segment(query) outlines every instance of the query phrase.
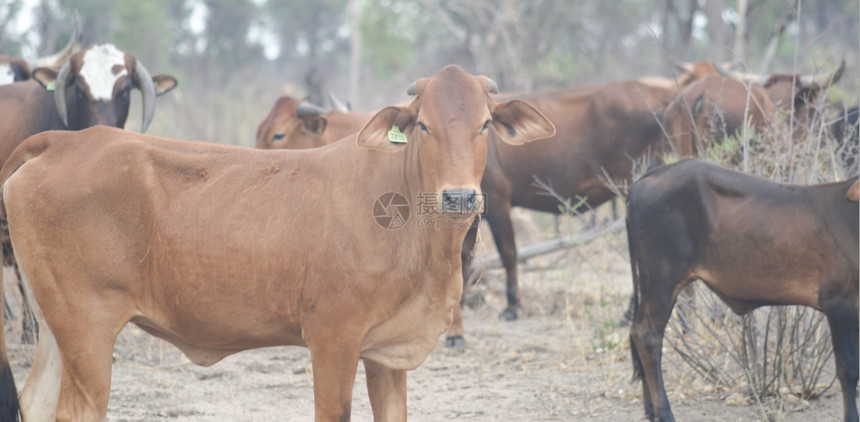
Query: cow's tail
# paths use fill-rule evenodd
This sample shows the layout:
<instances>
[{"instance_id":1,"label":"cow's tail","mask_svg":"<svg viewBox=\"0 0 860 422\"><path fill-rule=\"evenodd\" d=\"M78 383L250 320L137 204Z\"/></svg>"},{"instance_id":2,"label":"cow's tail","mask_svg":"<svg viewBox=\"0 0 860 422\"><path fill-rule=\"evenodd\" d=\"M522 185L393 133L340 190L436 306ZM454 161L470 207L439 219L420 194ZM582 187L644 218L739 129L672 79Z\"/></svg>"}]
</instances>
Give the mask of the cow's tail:
<instances>
[{"instance_id":1,"label":"cow's tail","mask_svg":"<svg viewBox=\"0 0 860 422\"><path fill-rule=\"evenodd\" d=\"M0 311L0 421L19 421L22 419L18 400L17 390L8 358L5 335L5 312ZM5 245L8 244L8 227L6 223L5 205L2 198L2 187L0 187L0 220L1 225L2 223L3 253L6 249ZM3 298L3 272L2 265L0 265L0 298Z\"/></svg>"},{"instance_id":2,"label":"cow's tail","mask_svg":"<svg viewBox=\"0 0 860 422\"><path fill-rule=\"evenodd\" d=\"M628 246L633 284L633 292L628 311L631 322L631 332L629 340L633 367L633 376L630 382L636 382L642 379L643 375L643 371L642 364L633 339L633 331L635 328L635 322L637 318L639 310L639 276L637 256L631 231L629 216L629 207L628 210L628 218L625 220L628 240Z\"/></svg>"},{"instance_id":3,"label":"cow's tail","mask_svg":"<svg viewBox=\"0 0 860 422\"><path fill-rule=\"evenodd\" d=\"M46 149L47 144L37 139L30 143L24 143L15 149L0 171L0 211L0 243L2 243L2 253L12 255L12 249L4 197L6 180L27 161L38 155ZM8 357L4 328L5 320L4 312L0 312L0 421L13 421L17 422L22 420L17 390ZM0 298L3 298L3 288L2 265L0 265Z\"/></svg>"}]
</instances>

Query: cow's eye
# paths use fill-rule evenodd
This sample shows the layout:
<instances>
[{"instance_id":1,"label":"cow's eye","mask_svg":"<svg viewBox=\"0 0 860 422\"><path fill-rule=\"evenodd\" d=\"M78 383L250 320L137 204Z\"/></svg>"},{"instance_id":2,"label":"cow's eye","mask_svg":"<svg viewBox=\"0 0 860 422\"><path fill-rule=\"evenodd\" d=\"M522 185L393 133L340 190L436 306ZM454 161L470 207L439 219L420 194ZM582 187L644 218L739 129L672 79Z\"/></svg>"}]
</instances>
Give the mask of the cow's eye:
<instances>
[{"instance_id":1,"label":"cow's eye","mask_svg":"<svg viewBox=\"0 0 860 422\"><path fill-rule=\"evenodd\" d=\"M285 135L284 133L277 133L279 134L275 134L272 139L274 141L278 141L284 139Z\"/></svg>"},{"instance_id":2,"label":"cow's eye","mask_svg":"<svg viewBox=\"0 0 860 422\"><path fill-rule=\"evenodd\" d=\"M491 120L489 119L487 119L484 123L482 130L483 131L484 131L488 130L491 124Z\"/></svg>"},{"instance_id":3,"label":"cow's eye","mask_svg":"<svg viewBox=\"0 0 860 422\"><path fill-rule=\"evenodd\" d=\"M427 133L429 132L427 128L422 122L418 122L418 126L422 132Z\"/></svg>"}]
</instances>

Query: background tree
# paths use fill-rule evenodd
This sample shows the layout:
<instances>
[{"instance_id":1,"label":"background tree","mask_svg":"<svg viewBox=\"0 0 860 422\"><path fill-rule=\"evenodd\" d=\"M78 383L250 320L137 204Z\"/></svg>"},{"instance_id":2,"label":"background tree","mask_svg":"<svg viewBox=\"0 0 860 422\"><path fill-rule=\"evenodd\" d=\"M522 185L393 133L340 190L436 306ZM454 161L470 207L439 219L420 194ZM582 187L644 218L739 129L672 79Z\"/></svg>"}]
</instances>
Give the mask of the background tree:
<instances>
[{"instance_id":1,"label":"background tree","mask_svg":"<svg viewBox=\"0 0 860 422\"><path fill-rule=\"evenodd\" d=\"M34 0L8 0L0 4L0 53L32 57L53 52L67 41L72 29L71 16L75 11L82 17L85 43L110 41L138 56L153 73L171 73L179 79L179 89L163 98L151 131L158 134L251 146L257 125L277 96L286 93L324 103L329 89L350 101L356 110L369 111L388 104L405 101L404 87L417 77L429 75L448 63L456 63L470 71L491 75L505 91L531 91L652 76L671 76L671 61L733 60L745 70L790 72L795 66L801 74L831 69L844 57L849 70L831 95L856 104L858 88L858 38L858 1L849 0L620 0L598 2L487 0L194 0Z\"/></svg>"}]
</instances>

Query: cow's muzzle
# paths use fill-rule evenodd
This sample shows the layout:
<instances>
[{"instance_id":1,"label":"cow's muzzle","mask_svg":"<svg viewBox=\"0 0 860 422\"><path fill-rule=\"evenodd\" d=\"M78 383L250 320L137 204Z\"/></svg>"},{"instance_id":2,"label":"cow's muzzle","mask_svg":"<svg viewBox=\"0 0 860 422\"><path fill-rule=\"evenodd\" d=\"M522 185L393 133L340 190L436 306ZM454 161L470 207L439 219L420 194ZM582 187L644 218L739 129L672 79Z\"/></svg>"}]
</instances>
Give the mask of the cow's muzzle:
<instances>
[{"instance_id":1,"label":"cow's muzzle","mask_svg":"<svg viewBox=\"0 0 860 422\"><path fill-rule=\"evenodd\" d=\"M478 193L473 189L447 189L442 192L441 202L443 214L460 214L469 215L483 212L484 206L484 195Z\"/></svg>"}]
</instances>

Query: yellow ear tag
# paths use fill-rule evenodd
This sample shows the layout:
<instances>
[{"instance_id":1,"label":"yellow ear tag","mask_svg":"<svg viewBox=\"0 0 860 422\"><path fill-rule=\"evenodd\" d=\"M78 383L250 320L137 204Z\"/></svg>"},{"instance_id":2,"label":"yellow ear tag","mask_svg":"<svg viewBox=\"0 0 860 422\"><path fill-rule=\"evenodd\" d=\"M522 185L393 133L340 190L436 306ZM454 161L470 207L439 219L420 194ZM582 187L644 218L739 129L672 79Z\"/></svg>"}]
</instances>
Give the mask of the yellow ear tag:
<instances>
[{"instance_id":1,"label":"yellow ear tag","mask_svg":"<svg viewBox=\"0 0 860 422\"><path fill-rule=\"evenodd\" d=\"M402 133L397 125L393 125L392 129L388 133L388 138L390 142L395 143L399 143L403 144L407 143L407 139L406 135Z\"/></svg>"},{"instance_id":2,"label":"yellow ear tag","mask_svg":"<svg viewBox=\"0 0 860 422\"><path fill-rule=\"evenodd\" d=\"M54 81L49 82L45 87L47 91L54 91L55 89L56 83L55 79Z\"/></svg>"}]
</instances>

